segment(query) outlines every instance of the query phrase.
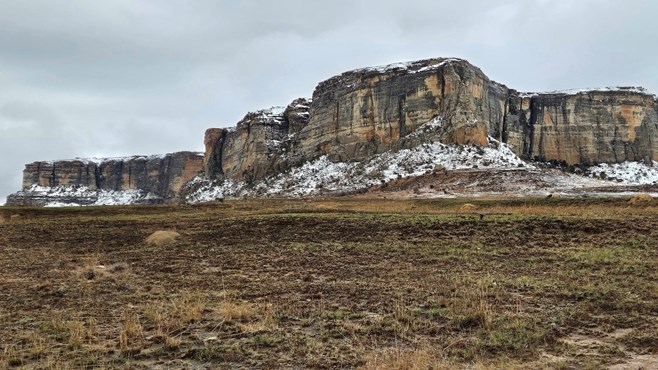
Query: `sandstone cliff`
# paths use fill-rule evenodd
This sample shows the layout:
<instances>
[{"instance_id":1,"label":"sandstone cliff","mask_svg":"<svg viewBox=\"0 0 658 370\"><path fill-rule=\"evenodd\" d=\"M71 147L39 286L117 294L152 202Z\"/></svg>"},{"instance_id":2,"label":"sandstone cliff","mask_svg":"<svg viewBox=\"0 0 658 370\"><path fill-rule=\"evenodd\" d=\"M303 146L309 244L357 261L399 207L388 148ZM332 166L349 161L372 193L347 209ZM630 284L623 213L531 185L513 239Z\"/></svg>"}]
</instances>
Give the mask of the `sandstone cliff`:
<instances>
[{"instance_id":1,"label":"sandstone cliff","mask_svg":"<svg viewBox=\"0 0 658 370\"><path fill-rule=\"evenodd\" d=\"M435 58L420 61L349 71L319 83L310 99L297 99L286 106L249 113L232 128L212 128L207 130L204 138L205 152L203 159L193 153L178 153L156 158L135 157L122 160L38 162L26 166L23 186L26 190L36 185L44 187L81 186L91 189L114 191L135 189L152 194L163 202L179 198L181 193L226 182L241 183L251 186L312 161L323 160L325 164L364 162L386 153L400 151L434 143L488 147L491 138L508 146L512 154L527 160L545 161L582 167L628 161L643 161L649 165L658 160L658 104L655 97L640 88L623 88L543 93L522 93L489 79L480 69L461 59ZM200 172L204 176L190 190L183 187ZM10 202L20 202L21 195L10 198ZM449 149L436 147L443 153L452 153Z\"/></svg>"},{"instance_id":2,"label":"sandstone cliff","mask_svg":"<svg viewBox=\"0 0 658 370\"><path fill-rule=\"evenodd\" d=\"M76 188L84 190L86 200L82 203L91 203L95 200L94 191L103 191L118 192L126 190L138 190L148 196L148 203L158 203L171 201L177 198L185 185L203 170L203 157L200 153L188 152L178 152L159 156L136 156L120 158L83 159L56 161L41 161L27 164L23 173L23 191L9 196L7 201L8 205L39 205L44 202L43 196L33 196L29 189L43 188L56 189ZM66 193L61 192L65 201L75 201L75 195L68 197Z\"/></svg>"},{"instance_id":3,"label":"sandstone cliff","mask_svg":"<svg viewBox=\"0 0 658 370\"><path fill-rule=\"evenodd\" d=\"M249 182L267 177L324 155L334 162L361 161L385 151L412 147L422 142L439 140L445 143L487 145L487 136L511 145L516 154L525 159L586 166L601 163L617 163L629 160L658 160L658 106L654 96L641 89L628 88L546 93L521 93L491 80L478 68L462 59L433 59L351 71L318 83L311 102L295 101L285 109L261 111L247 114L235 129L209 129L206 134L206 176L210 178L230 179ZM420 126L438 117L442 123L420 137L408 137Z\"/></svg>"},{"instance_id":4,"label":"sandstone cliff","mask_svg":"<svg viewBox=\"0 0 658 370\"><path fill-rule=\"evenodd\" d=\"M347 72L320 83L315 90L311 102L296 100L285 109L261 111L247 114L234 130L211 129L206 132L206 172L209 177L223 177L244 181L257 180L324 155L335 161L358 161L400 146L400 139L415 131L418 127L440 115L445 122L444 129L435 135L446 142L486 145L488 135L499 136L505 119L508 90L505 86L490 81L482 71L464 60L439 58L378 68L368 68Z\"/></svg>"},{"instance_id":5,"label":"sandstone cliff","mask_svg":"<svg viewBox=\"0 0 658 370\"><path fill-rule=\"evenodd\" d=\"M655 97L638 88L618 88L586 91L570 91L558 93L530 94L519 95L516 91L511 93L509 99L509 111L506 117L503 140L513 145L524 158L545 161L556 161L568 164L591 165L602 163L619 163L624 161L651 160L658 160L658 106Z\"/></svg>"},{"instance_id":6,"label":"sandstone cliff","mask_svg":"<svg viewBox=\"0 0 658 370\"><path fill-rule=\"evenodd\" d=\"M240 121L234 129L207 129L204 142L206 147L204 170L208 177L224 177L249 181L257 180L282 171L298 163L293 163L291 154L295 152L299 143L297 136L307 125L310 114L308 102L304 99L297 99L286 107L280 107L249 113ZM298 162L305 159L297 157Z\"/></svg>"}]
</instances>

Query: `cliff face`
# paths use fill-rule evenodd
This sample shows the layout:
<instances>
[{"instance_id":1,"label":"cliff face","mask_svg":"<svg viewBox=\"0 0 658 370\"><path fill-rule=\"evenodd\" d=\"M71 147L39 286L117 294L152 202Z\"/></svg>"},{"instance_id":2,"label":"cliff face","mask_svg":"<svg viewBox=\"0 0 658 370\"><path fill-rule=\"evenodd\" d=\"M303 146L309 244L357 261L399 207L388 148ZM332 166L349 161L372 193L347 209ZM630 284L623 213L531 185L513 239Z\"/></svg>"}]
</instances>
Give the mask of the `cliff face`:
<instances>
[{"instance_id":1,"label":"cliff face","mask_svg":"<svg viewBox=\"0 0 658 370\"><path fill-rule=\"evenodd\" d=\"M213 178L228 178L249 181L260 179L286 169L293 165L290 154L293 153L298 142L296 135L308 124L309 112L308 100L304 99L297 99L286 107L280 107L249 113L238 123L235 129L207 129L204 140L206 148L204 169L206 176Z\"/></svg>"},{"instance_id":2,"label":"cliff face","mask_svg":"<svg viewBox=\"0 0 658 370\"><path fill-rule=\"evenodd\" d=\"M303 120L293 128L289 123L295 102L279 113L264 111L249 114L238 124L236 129L217 139L216 129L210 130L205 141L213 143L206 157L214 171L205 171L210 178L229 178L242 181L258 180L298 164L325 155L332 161L362 161L376 154L393 149L408 148L418 144L418 140L409 140L406 136L437 116L443 121L431 134L433 138L449 144L475 144L486 147L488 135L511 146L521 158L585 166L601 163L617 163L629 160L658 160L658 106L654 96L636 88L625 88L557 93L523 94L491 80L478 68L461 59L431 59L422 61L351 71L321 82L316 88L308 110L302 110ZM221 163L210 153L219 153L223 146Z\"/></svg>"},{"instance_id":3,"label":"cliff face","mask_svg":"<svg viewBox=\"0 0 658 370\"><path fill-rule=\"evenodd\" d=\"M390 66L378 69L365 69L349 72L320 83L314 92L309 125L300 134L300 144L304 157L328 154L331 159L339 161L362 160L374 154L381 153L394 147L400 139L435 117L440 116L444 119L444 131L440 133L445 142L470 141L463 135L465 127L478 125L496 135L503 121L507 88L489 80L480 70L465 61L456 59L433 59L424 61ZM472 142L486 146L486 136L474 136Z\"/></svg>"},{"instance_id":4,"label":"cliff face","mask_svg":"<svg viewBox=\"0 0 658 370\"><path fill-rule=\"evenodd\" d=\"M311 102L295 101L285 109L260 111L248 114L233 130L211 129L206 134L206 175L210 178L226 178L249 182L263 178L324 155L334 162L361 161L374 155L393 149L409 148L419 144L419 140L409 138L420 126L437 117L443 122L431 132L422 134L449 144L475 144L486 147L488 135L510 145L521 158L577 165L621 162L627 160L658 160L658 117L655 97L639 89L629 88L595 91L535 94L522 93L490 80L480 69L463 60L438 58L421 61L350 71L321 82L316 88Z\"/></svg>"},{"instance_id":5,"label":"cliff face","mask_svg":"<svg viewBox=\"0 0 658 370\"><path fill-rule=\"evenodd\" d=\"M150 195L151 201L156 203L170 201L178 197L183 187L203 170L203 157L199 153L189 152L180 152L159 156L137 156L122 158L71 160L43 162L36 162L26 165L23 175L23 191L8 197L8 204L39 205L42 199L33 199L30 194L29 189L36 185L43 188L60 188L75 187L93 191L97 190L114 192L128 190L138 190Z\"/></svg>"},{"instance_id":6,"label":"cliff face","mask_svg":"<svg viewBox=\"0 0 658 370\"><path fill-rule=\"evenodd\" d=\"M621 88L614 90L586 91L567 93L536 94L521 96L514 93L510 95L507 119L506 140L516 148L519 154L526 158L544 161L557 161L569 164L591 165L601 163L619 163L624 161L651 160L658 160L658 106L654 97L641 90L630 88Z\"/></svg>"},{"instance_id":7,"label":"cliff face","mask_svg":"<svg viewBox=\"0 0 658 370\"><path fill-rule=\"evenodd\" d=\"M658 104L655 97L638 88L627 88L545 93L521 93L489 79L480 69L461 59L436 58L421 61L350 71L318 83L311 100L297 99L285 107L262 110L248 114L233 128L212 128L205 131L205 157L187 152L170 154L163 157L133 157L122 160L38 162L27 165L24 174L24 190L36 185L44 187L81 186L94 190L118 191L135 189L149 193L164 201L179 198L184 185L201 172L207 180L230 180L251 184L323 156L330 162L347 162L364 161L388 151L414 148L422 144L438 141L447 144L488 146L488 136L508 144L517 156L527 159L585 166L626 161L658 161Z\"/></svg>"},{"instance_id":8,"label":"cliff face","mask_svg":"<svg viewBox=\"0 0 658 370\"><path fill-rule=\"evenodd\" d=\"M439 115L445 123L436 136L446 142L486 145L488 135L500 137L505 116L509 89L488 79L480 70L464 60L454 59L432 59L417 62L351 71L322 82L316 88L311 102L296 100L285 109L260 111L248 114L237 125L235 130L210 129L206 133L206 174L212 178L228 178L244 181L257 180L326 154L333 161L358 161L400 146L400 139Z\"/></svg>"}]
</instances>

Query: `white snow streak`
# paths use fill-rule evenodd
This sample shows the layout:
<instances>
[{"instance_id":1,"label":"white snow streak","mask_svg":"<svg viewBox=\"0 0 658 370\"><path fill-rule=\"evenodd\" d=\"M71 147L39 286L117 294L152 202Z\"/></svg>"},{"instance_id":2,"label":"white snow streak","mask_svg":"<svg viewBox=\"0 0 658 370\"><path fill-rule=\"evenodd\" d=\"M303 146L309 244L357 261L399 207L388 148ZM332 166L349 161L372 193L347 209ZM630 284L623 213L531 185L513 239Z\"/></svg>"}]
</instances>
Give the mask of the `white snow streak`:
<instances>
[{"instance_id":1,"label":"white snow streak","mask_svg":"<svg viewBox=\"0 0 658 370\"><path fill-rule=\"evenodd\" d=\"M118 191L104 190L97 190L91 189L85 186L68 186L46 187L35 185L17 193L34 197L43 197L49 199L43 206L48 207L79 206L84 205L98 206L105 205L127 205L152 201L161 199L154 194L141 190L131 189Z\"/></svg>"}]
</instances>

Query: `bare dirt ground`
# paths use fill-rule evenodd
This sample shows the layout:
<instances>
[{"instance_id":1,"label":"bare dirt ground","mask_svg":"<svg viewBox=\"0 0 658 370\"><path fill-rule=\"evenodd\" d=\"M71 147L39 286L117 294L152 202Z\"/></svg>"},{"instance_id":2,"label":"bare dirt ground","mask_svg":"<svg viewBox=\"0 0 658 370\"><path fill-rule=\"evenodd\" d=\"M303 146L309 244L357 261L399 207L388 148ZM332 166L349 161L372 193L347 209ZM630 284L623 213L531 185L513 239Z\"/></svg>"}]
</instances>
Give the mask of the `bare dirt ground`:
<instances>
[{"instance_id":1,"label":"bare dirt ground","mask_svg":"<svg viewBox=\"0 0 658 370\"><path fill-rule=\"evenodd\" d=\"M158 207L106 207L75 209L0 208L0 368L51 369L142 368L178 369L253 368L473 369L526 368L551 369L655 369L658 354L658 206L652 200L631 204L627 199L549 199L469 200L471 207L462 200L368 200L344 199L237 201L202 206ZM150 237L155 231L173 231Z\"/></svg>"}]
</instances>

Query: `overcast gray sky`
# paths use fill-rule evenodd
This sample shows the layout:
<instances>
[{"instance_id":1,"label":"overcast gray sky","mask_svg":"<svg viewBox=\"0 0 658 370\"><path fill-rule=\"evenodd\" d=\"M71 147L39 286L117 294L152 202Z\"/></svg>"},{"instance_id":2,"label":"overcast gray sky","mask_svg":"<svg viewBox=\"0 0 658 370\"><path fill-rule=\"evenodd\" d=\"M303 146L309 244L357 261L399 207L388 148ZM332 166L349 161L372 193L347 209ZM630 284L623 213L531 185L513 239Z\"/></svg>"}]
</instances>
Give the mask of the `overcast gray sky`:
<instances>
[{"instance_id":1,"label":"overcast gray sky","mask_svg":"<svg viewBox=\"0 0 658 370\"><path fill-rule=\"evenodd\" d=\"M392 1L382 0L243 0L123 0L101 1L75 0L0 0L0 205L7 194L20 189L23 165L33 161L80 157L149 154L203 149L203 133L207 127L233 126L248 111L288 103L296 97L310 97L317 82L352 68L442 56L463 57L481 68L491 78L518 90L531 91L618 85L641 85L658 94L658 2L649 0L469 0L453 1L419 0Z\"/></svg>"}]
</instances>

